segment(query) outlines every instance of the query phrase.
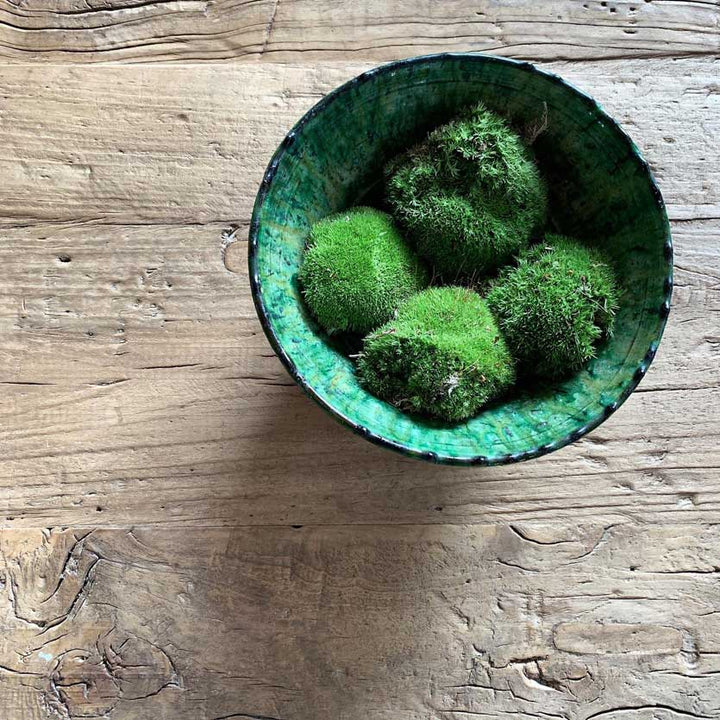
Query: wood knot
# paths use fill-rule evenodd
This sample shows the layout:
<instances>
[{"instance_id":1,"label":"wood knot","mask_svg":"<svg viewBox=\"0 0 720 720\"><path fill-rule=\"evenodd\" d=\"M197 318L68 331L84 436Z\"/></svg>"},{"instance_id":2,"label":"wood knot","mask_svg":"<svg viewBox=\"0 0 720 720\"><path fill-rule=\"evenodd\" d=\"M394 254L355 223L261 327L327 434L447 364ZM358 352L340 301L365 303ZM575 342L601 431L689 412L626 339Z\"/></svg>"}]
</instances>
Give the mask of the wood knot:
<instances>
[{"instance_id":1,"label":"wood knot","mask_svg":"<svg viewBox=\"0 0 720 720\"><path fill-rule=\"evenodd\" d=\"M61 704L70 718L103 716L111 712L120 699L136 700L156 695L169 686L180 687L180 679L167 653L159 647L133 634L115 630L99 639L91 649L73 649L59 656L51 676L51 687L55 701Z\"/></svg>"}]
</instances>

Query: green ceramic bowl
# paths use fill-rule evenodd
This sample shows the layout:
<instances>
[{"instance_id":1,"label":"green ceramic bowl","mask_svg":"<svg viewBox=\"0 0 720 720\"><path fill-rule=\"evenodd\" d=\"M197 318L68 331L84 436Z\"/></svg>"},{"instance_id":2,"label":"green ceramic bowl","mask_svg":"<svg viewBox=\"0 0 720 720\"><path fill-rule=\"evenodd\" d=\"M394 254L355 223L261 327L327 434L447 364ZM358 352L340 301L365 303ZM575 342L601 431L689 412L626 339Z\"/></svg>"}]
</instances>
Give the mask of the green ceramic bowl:
<instances>
[{"instance_id":1,"label":"green ceramic bowl","mask_svg":"<svg viewBox=\"0 0 720 720\"><path fill-rule=\"evenodd\" d=\"M523 62L473 54L444 54L399 61L368 71L327 95L296 124L273 156L257 196L250 229L249 262L253 296L259 317L273 348L298 384L332 415L367 439L405 454L443 463L492 465L523 460L545 454L583 436L614 412L636 387L656 353L669 310L672 285L672 243L664 203L650 171L634 143L592 98L552 75ZM602 246L613 261L624 290L614 336L604 344L586 368L564 382L532 390L491 407L464 424L446 426L406 415L361 389L354 374L353 363L321 331L304 308L297 284L297 272L309 226L321 218L376 195L384 163L466 106L480 100L522 130L547 122L533 146L550 188L551 224L555 230Z\"/></svg>"}]
</instances>

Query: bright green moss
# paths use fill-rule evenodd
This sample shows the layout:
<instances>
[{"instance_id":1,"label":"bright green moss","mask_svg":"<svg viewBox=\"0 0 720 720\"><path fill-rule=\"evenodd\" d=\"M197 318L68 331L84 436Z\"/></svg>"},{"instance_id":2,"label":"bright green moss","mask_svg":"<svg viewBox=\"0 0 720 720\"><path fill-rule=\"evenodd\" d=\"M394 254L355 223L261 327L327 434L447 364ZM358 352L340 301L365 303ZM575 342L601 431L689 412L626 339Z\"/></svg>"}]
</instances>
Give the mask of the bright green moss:
<instances>
[{"instance_id":1,"label":"bright green moss","mask_svg":"<svg viewBox=\"0 0 720 720\"><path fill-rule=\"evenodd\" d=\"M544 222L547 204L545 186L535 165L521 139L499 116L478 105L455 120L434 130L426 140L389 164L386 170L387 196L393 213L416 246L418 253L432 263L437 271L451 281L464 277L477 277L493 272L525 247Z\"/></svg>"},{"instance_id":2,"label":"bright green moss","mask_svg":"<svg viewBox=\"0 0 720 720\"><path fill-rule=\"evenodd\" d=\"M483 405L495 398L515 380L514 366L509 352L485 301L471 289L458 287L435 287L415 295L399 307L397 317L367 337L357 367L360 382L371 392L402 410L436 417L446 421L455 422L474 416Z\"/></svg>"},{"instance_id":3,"label":"bright green moss","mask_svg":"<svg viewBox=\"0 0 720 720\"><path fill-rule=\"evenodd\" d=\"M321 220L312 227L307 248L298 277L306 304L327 332L350 331L365 334L389 320L402 301L428 284L427 271L403 240L391 217L387 214L371 208L355 208Z\"/></svg>"},{"instance_id":4,"label":"bright green moss","mask_svg":"<svg viewBox=\"0 0 720 720\"><path fill-rule=\"evenodd\" d=\"M517 267L505 268L495 282L487 298L521 371L528 375L556 379L572 373L594 356L597 343L611 333L619 295L612 270L599 253L562 236L548 235L544 242L531 248L520 257Z\"/></svg>"}]
</instances>

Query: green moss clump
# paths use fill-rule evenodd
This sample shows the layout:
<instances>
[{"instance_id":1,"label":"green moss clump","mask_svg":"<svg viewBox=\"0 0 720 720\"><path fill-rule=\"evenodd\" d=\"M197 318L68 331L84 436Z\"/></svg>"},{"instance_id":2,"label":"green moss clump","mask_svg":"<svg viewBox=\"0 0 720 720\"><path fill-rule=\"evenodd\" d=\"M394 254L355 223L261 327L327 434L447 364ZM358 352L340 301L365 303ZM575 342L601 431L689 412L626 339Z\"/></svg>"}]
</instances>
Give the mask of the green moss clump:
<instances>
[{"instance_id":1,"label":"green moss clump","mask_svg":"<svg viewBox=\"0 0 720 720\"><path fill-rule=\"evenodd\" d=\"M531 376L559 379L578 369L594 355L597 342L611 333L619 299L619 291L612 271L599 252L583 246L564 236L548 235L543 243L535 246L521 255L517 266L503 270L488 294L488 304L495 315L521 372Z\"/></svg>"},{"instance_id":2,"label":"green moss clump","mask_svg":"<svg viewBox=\"0 0 720 720\"><path fill-rule=\"evenodd\" d=\"M358 207L323 219L312 227L306 251L298 278L307 306L327 332L348 331L365 334L389 320L401 302L428 285L427 271L403 240L391 217L387 214L371 208Z\"/></svg>"},{"instance_id":3,"label":"green moss clump","mask_svg":"<svg viewBox=\"0 0 720 720\"><path fill-rule=\"evenodd\" d=\"M432 263L437 271L450 280L492 273L528 245L531 238L543 225L547 207L546 189L538 170L520 137L498 116L479 103L457 119L434 130L426 140L390 163L386 169L387 196L394 215L414 243L419 254Z\"/></svg>"},{"instance_id":4,"label":"green moss clump","mask_svg":"<svg viewBox=\"0 0 720 720\"><path fill-rule=\"evenodd\" d=\"M486 303L475 291L460 287L434 287L415 295L400 306L397 317L367 337L357 367L360 382L370 392L405 411L429 415L451 422L457 422L471 417L513 383L515 376L513 361Z\"/></svg>"}]
</instances>

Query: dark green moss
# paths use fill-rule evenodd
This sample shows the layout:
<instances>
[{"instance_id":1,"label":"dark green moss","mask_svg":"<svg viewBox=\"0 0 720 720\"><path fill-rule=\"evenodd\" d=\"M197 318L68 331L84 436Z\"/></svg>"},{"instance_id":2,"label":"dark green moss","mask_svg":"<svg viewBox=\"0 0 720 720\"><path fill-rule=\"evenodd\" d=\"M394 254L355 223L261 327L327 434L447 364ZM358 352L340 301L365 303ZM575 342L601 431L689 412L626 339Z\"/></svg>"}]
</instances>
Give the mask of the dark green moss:
<instances>
[{"instance_id":1,"label":"dark green moss","mask_svg":"<svg viewBox=\"0 0 720 720\"><path fill-rule=\"evenodd\" d=\"M471 417L513 383L515 375L513 361L486 303L478 294L467 288L455 287L429 288L412 297L399 307L397 317L367 337L357 367L358 376L362 385L375 395L405 411L433 416L446 421L457 422Z\"/></svg>"},{"instance_id":2,"label":"dark green moss","mask_svg":"<svg viewBox=\"0 0 720 720\"><path fill-rule=\"evenodd\" d=\"M371 208L354 208L345 212L325 218L313 226L298 277L306 304L327 332L348 331L366 334L390 319L401 302L428 284L427 271L404 241L390 215Z\"/></svg>"},{"instance_id":3,"label":"dark green moss","mask_svg":"<svg viewBox=\"0 0 720 720\"><path fill-rule=\"evenodd\" d=\"M545 186L527 149L518 135L497 115L478 104L455 120L432 131L426 140L389 164L385 171L388 200L394 215L415 245L419 254L431 262L437 271L451 281L464 277L477 277L493 272L525 247L544 222L547 204Z\"/></svg>"},{"instance_id":4,"label":"dark green moss","mask_svg":"<svg viewBox=\"0 0 720 720\"><path fill-rule=\"evenodd\" d=\"M611 333L615 314L618 307L619 293L612 270L598 251L590 249L562 236L548 235L544 241L522 254L516 267L504 269L488 294L488 304L495 315L520 369L524 374L552 379L561 378L577 370L594 356L598 342Z\"/></svg>"}]
</instances>

